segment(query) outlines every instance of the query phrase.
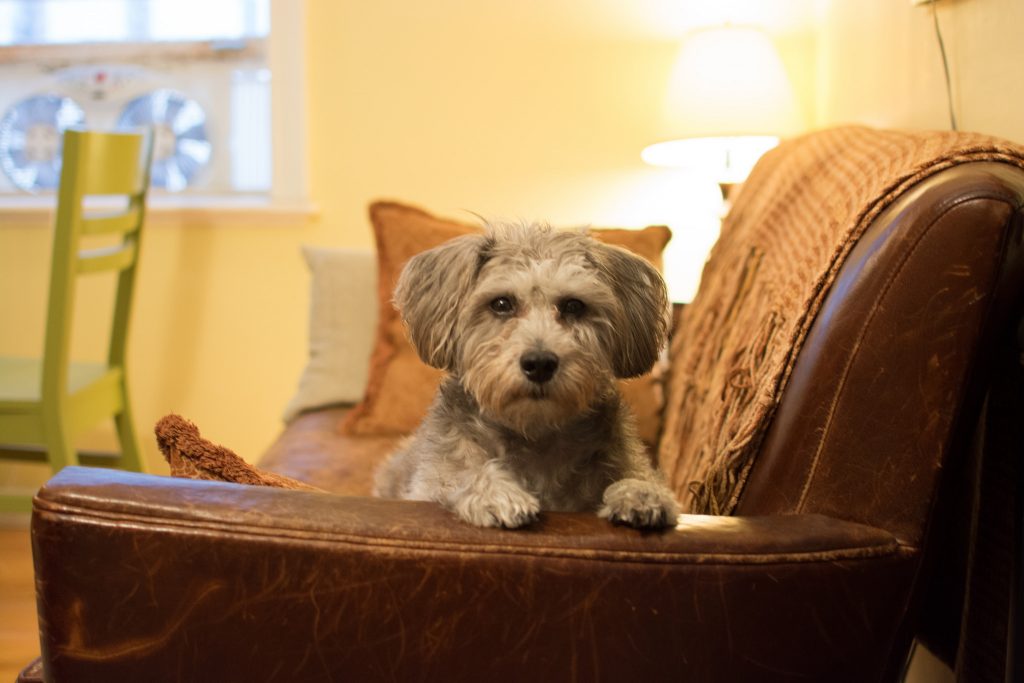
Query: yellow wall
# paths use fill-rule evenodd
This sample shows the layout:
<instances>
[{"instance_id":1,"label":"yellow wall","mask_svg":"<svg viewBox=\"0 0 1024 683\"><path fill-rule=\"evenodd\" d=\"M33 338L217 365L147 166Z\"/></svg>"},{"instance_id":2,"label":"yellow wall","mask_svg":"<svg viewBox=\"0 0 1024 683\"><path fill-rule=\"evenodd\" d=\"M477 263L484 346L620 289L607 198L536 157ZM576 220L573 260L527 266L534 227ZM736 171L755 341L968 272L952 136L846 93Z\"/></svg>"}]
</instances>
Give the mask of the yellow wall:
<instances>
[{"instance_id":1,"label":"yellow wall","mask_svg":"<svg viewBox=\"0 0 1024 683\"><path fill-rule=\"evenodd\" d=\"M131 351L136 422L155 470L163 471L149 431L159 417L174 410L197 422L205 434L255 462L281 428L279 415L294 389L304 361L308 291L300 244L371 245L365 209L371 199L385 197L411 201L444 215L540 218L556 224L636 225L670 223L683 250L699 254L701 238L687 216L688 199L676 175L641 164L638 151L655 139L662 93L686 18L678 15L683 3L558 0L516 2L308 0L306 55L309 156L312 200L321 208L317 218L282 225L272 220L151 223L143 256ZM944 103L928 10L911 9L905 0L834 0L798 3L801 15L770 23L809 120L819 125L857 120L884 125L939 127L944 125ZM943 0L942 17L950 46L963 125L1023 140L1020 90L1013 91L1011 65L1022 64L1022 46L1009 32L1024 22L1024 5L1016 0ZM31 353L41 344L50 231L43 227L8 224L0 226L0 353ZM0 464L0 483L45 478L45 473ZM88 446L111 445L111 429L89 435ZM83 324L83 336L99 338L95 325ZM86 352L96 356L98 343L87 340ZM768 3L750 3L764 17ZM99 317L88 306L82 320Z\"/></svg>"},{"instance_id":2,"label":"yellow wall","mask_svg":"<svg viewBox=\"0 0 1024 683\"><path fill-rule=\"evenodd\" d=\"M912 7L908 0L827 0L823 4L819 42L818 88L815 96L818 125L860 121L878 126L948 129L949 123L945 84L930 6ZM962 130L980 131L1024 143L1024 90L1015 85L1024 62L1024 45L1019 37L1019 27L1024 25L1024 4L1018 0L940 0L936 7L950 63L955 110Z\"/></svg>"},{"instance_id":3,"label":"yellow wall","mask_svg":"<svg viewBox=\"0 0 1024 683\"><path fill-rule=\"evenodd\" d=\"M308 66L308 134L312 200L320 209L318 217L296 224L224 220L201 224L151 220L141 266L130 354L136 423L155 470L164 471L151 436L152 425L164 414L176 411L197 423L205 434L255 461L281 429L280 414L296 386L305 356L308 280L299 252L302 244L371 245L365 206L376 197L400 199L471 221L470 210L491 216L545 219L557 224L641 225L671 221L668 210L679 200L667 191L674 176L643 165L638 151L652 140L658 103L675 47L674 41L619 33L612 24L582 26L571 9L583 10L588 3L566 0L550 13L544 3L522 5L506 23L507 3L344 2L309 0L306 51ZM50 231L44 225L20 226L6 222L0 232L0 353L32 353L41 345ZM0 483L46 477L44 472L1 464ZM85 324L86 355L100 356L97 324ZM112 446L112 431L106 427L84 440L92 447ZM81 318L98 317L88 305Z\"/></svg>"}]
</instances>

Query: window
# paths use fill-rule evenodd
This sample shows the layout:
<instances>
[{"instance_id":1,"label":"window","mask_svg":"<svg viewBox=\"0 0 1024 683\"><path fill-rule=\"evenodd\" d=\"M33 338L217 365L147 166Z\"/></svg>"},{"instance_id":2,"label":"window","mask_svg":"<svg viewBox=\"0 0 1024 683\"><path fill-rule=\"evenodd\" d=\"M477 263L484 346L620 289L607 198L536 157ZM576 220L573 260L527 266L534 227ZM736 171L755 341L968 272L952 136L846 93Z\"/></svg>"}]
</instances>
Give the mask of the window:
<instances>
[{"instance_id":1,"label":"window","mask_svg":"<svg viewBox=\"0 0 1024 683\"><path fill-rule=\"evenodd\" d=\"M171 41L198 41L216 39L241 39L266 37L269 32L269 0L0 0L0 44L6 45L117 42Z\"/></svg>"},{"instance_id":2,"label":"window","mask_svg":"<svg viewBox=\"0 0 1024 683\"><path fill-rule=\"evenodd\" d=\"M180 197L244 196L304 199L304 173L296 179L275 174L275 164L290 168L302 167L302 159L274 159L274 133L283 125L294 125L296 114L290 111L275 122L270 112L286 108L273 102L271 87L272 61L269 47L271 26L287 40L301 41L303 3L289 0L0 0L0 183L0 196L52 191L59 176L60 153L59 132L69 124L118 130L151 124L156 132L153 173L154 194L173 194ZM274 97L294 96L296 86L287 84ZM276 66L300 73L301 61ZM289 144L286 154L302 154Z\"/></svg>"}]
</instances>

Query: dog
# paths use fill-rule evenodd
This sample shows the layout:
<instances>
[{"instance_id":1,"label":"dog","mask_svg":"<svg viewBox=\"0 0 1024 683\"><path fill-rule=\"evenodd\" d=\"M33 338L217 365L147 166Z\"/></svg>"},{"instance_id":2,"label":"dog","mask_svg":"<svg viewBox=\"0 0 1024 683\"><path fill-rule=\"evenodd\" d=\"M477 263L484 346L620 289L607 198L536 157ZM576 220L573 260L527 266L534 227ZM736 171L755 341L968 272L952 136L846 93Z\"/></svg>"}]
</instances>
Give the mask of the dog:
<instances>
[{"instance_id":1,"label":"dog","mask_svg":"<svg viewBox=\"0 0 1024 683\"><path fill-rule=\"evenodd\" d=\"M660 274L649 263L621 248L602 244L582 231L557 231L543 224L487 224L484 233L462 236L412 258L403 269L395 290L395 302L421 360L447 373L422 424L375 472L376 496L437 502L468 523L485 527L520 528L537 520L541 511L591 511L610 521L639 528L661 528L675 525L679 507L637 435L634 418L618 392L615 379L639 376L650 370L664 345L668 326L667 292Z\"/></svg>"}]
</instances>

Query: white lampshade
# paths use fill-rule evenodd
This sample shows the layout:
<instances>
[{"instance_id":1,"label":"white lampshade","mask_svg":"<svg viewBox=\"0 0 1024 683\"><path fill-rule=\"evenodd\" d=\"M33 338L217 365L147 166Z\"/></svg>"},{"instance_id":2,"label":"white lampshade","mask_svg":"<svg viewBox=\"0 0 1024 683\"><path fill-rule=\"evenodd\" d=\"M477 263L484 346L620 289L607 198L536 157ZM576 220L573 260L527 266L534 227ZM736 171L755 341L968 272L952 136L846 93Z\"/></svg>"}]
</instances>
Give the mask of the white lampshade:
<instances>
[{"instance_id":1,"label":"white lampshade","mask_svg":"<svg viewBox=\"0 0 1024 683\"><path fill-rule=\"evenodd\" d=\"M716 181L724 183L741 182L760 156L778 142L779 137L795 133L801 126L792 88L781 59L767 35L756 28L726 25L701 29L688 34L684 40L673 69L662 112L661 128L663 141L645 148L642 153L643 160L653 165L693 168L713 175Z\"/></svg>"}]
</instances>

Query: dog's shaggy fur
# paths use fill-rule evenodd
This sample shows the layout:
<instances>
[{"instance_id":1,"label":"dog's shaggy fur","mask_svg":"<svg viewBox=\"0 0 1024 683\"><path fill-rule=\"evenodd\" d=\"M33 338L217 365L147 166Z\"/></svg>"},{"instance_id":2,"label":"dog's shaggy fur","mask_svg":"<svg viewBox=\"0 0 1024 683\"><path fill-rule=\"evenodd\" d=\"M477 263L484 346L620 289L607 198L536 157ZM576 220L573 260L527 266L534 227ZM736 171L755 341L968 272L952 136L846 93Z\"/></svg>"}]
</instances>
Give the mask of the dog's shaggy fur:
<instances>
[{"instance_id":1,"label":"dog's shaggy fur","mask_svg":"<svg viewBox=\"0 0 1024 683\"><path fill-rule=\"evenodd\" d=\"M395 299L416 350L425 362L448 372L422 425L376 472L376 495L439 502L470 524L516 528L536 520L540 510L593 511L610 520L639 527L673 526L678 506L636 435L633 417L619 396L614 379L641 375L653 367L667 334L667 295L660 274L645 261L619 248L602 244L581 232L558 232L545 226L491 225L484 234L461 237L410 259L397 284Z\"/></svg>"}]
</instances>

